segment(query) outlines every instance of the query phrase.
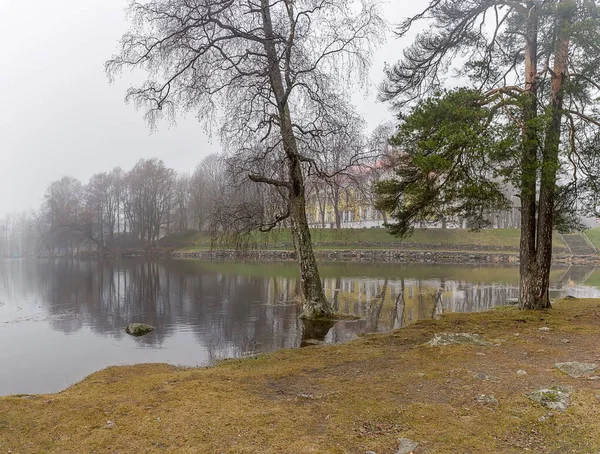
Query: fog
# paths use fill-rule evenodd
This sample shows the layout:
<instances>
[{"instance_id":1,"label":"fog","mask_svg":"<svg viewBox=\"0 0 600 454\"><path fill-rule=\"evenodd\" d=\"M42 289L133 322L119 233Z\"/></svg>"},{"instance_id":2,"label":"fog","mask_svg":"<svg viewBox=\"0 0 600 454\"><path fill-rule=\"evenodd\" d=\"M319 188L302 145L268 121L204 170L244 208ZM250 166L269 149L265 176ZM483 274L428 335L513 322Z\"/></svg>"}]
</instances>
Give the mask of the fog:
<instances>
[{"instance_id":1,"label":"fog","mask_svg":"<svg viewBox=\"0 0 600 454\"><path fill-rule=\"evenodd\" d=\"M104 62L116 51L118 40L128 27L125 14L126 0L69 0L41 1L0 0L0 82L3 100L0 118L0 214L37 207L48 184L64 175L70 175L85 182L92 174L119 166L129 170L141 157L157 157L179 172L192 171L202 157L221 150L217 137L211 138L193 115L178 119L176 125L161 124L157 132L151 134L140 113L123 101L125 92L133 77L126 74L113 85L109 84L103 69ZM376 51L369 90L356 93L353 100L365 117L370 128L393 117L388 108L376 101L377 85L382 80L384 63L396 61L404 45L389 34L388 42ZM425 5L425 1L409 2L397 1L382 4L385 17L395 23Z\"/></svg>"}]
</instances>

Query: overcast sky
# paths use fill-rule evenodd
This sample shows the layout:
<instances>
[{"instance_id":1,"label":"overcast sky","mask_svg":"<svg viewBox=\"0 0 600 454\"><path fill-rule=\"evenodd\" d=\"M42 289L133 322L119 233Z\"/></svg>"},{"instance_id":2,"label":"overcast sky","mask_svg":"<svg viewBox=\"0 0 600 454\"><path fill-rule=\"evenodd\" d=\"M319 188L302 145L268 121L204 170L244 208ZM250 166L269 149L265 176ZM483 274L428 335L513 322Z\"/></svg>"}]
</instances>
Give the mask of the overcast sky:
<instances>
[{"instance_id":1,"label":"overcast sky","mask_svg":"<svg viewBox=\"0 0 600 454\"><path fill-rule=\"evenodd\" d=\"M2 90L0 113L0 214L37 207L48 184L64 175L74 176L84 182L94 173L106 171L119 166L128 171L139 158L157 157L178 171L191 172L204 155L220 151L219 141L209 139L195 117L180 119L175 127L161 123L158 132L150 133L142 118L142 113L123 103L124 93L129 84L126 75L114 85L109 84L103 70L103 64L116 51L118 40L128 27L124 12L128 0L0 0L0 86ZM382 80L384 62L396 61L403 44L390 37L385 45L378 49L371 73L372 86L369 93L356 93L354 100L372 128L393 116L386 106L376 102L376 85ZM386 19L396 22L420 9L426 2L422 0L392 0L383 6Z\"/></svg>"}]
</instances>

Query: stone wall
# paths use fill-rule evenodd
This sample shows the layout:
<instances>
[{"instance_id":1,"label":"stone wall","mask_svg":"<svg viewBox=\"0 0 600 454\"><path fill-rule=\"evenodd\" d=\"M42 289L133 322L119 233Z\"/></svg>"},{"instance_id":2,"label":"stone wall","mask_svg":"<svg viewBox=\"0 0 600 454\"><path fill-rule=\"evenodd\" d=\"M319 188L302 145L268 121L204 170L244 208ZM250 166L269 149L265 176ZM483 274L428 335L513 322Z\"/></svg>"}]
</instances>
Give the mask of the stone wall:
<instances>
[{"instance_id":1,"label":"stone wall","mask_svg":"<svg viewBox=\"0 0 600 454\"><path fill-rule=\"evenodd\" d=\"M359 262L418 263L476 264L516 264L520 261L517 253L492 253L457 251L417 251L395 250L357 250L328 250L314 251L317 258L324 261ZM171 257L178 258L190 258L208 260L242 260L275 261L295 260L295 252L289 251L249 250L245 251L225 250L213 251L183 252L174 252ZM553 262L557 264L588 265L600 266L600 256L562 256L555 256Z\"/></svg>"}]
</instances>

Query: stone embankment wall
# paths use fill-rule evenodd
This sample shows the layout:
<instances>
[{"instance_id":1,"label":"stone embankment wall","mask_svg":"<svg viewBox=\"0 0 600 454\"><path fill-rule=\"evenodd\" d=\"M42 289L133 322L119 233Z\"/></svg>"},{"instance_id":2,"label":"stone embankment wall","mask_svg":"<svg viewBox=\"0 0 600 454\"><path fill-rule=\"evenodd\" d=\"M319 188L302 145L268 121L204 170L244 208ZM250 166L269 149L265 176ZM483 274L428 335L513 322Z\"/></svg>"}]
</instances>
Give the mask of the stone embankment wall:
<instances>
[{"instance_id":1,"label":"stone embankment wall","mask_svg":"<svg viewBox=\"0 0 600 454\"><path fill-rule=\"evenodd\" d=\"M421 251L387 250L322 250L314 252L318 259L329 261L357 262L420 263L480 264L516 264L520 261L516 253L492 253L457 251ZM172 252L172 258L188 258L208 260L246 260L269 261L295 260L295 252L289 251L250 250L245 251L225 250L214 251L178 252ZM600 256L577 256L562 255L554 257L553 262L557 264L586 265L593 265L600 266Z\"/></svg>"},{"instance_id":2,"label":"stone embankment wall","mask_svg":"<svg viewBox=\"0 0 600 454\"><path fill-rule=\"evenodd\" d=\"M437 243L427 243L393 242L372 242L362 241L351 243L347 243L339 241L335 242L320 242L314 241L313 245L318 248L332 250L342 247L344 248L353 247L357 250L373 249L386 250L444 250L450 248L456 251L476 251L512 253L518 253L518 247L512 247L480 244L452 245ZM291 243L277 243L269 246L281 249L293 249L294 245ZM562 249L566 252L569 250L565 247Z\"/></svg>"}]
</instances>

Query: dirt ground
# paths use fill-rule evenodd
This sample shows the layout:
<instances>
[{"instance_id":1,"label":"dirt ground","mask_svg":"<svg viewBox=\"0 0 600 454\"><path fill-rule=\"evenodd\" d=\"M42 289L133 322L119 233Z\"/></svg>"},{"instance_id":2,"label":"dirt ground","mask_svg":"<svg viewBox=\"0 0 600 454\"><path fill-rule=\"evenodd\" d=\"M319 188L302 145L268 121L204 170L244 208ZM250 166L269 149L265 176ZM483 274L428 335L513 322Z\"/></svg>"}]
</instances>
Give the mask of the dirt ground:
<instances>
[{"instance_id":1,"label":"dirt ground","mask_svg":"<svg viewBox=\"0 0 600 454\"><path fill-rule=\"evenodd\" d=\"M600 453L600 380L570 377L554 368L556 362L575 361L600 364L600 300L563 300L546 312L529 312L508 308L477 314L450 314L439 320L421 322L388 334L366 336L348 344L279 351L252 359L224 361L214 368L186 369L154 364L111 368L96 373L63 392L53 395L13 396L0 399L0 453L174 452L179 453L359 453L396 454L400 437L419 443L413 453ZM540 388L572 387L569 409L563 413L545 408L525 395ZM492 346L454 345L435 347L424 345L437 333L480 333Z\"/></svg>"}]
</instances>

